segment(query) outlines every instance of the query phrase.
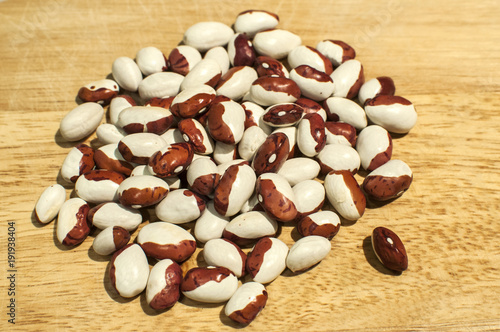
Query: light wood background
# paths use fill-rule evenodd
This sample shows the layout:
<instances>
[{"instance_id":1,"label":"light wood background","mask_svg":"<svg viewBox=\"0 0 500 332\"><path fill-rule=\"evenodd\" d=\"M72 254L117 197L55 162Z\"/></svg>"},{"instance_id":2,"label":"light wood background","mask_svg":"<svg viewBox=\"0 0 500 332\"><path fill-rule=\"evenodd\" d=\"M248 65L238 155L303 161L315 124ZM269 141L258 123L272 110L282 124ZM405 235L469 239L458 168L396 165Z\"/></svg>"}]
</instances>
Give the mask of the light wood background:
<instances>
[{"instance_id":1,"label":"light wood background","mask_svg":"<svg viewBox=\"0 0 500 332\"><path fill-rule=\"evenodd\" d=\"M406 161L414 171L414 182L407 194L390 204L368 209L364 217L352 225L346 225L332 241L332 251L323 262L308 272L293 277L288 271L268 286L269 300L263 312L246 330L250 331L335 330L500 330L500 234L498 189L500 182L500 9L497 0L423 1L386 0L290 1L267 0L263 1L132 1L0 0L0 166L1 220L0 329L13 328L7 321L7 221L16 222L16 330L233 330L239 327L223 316L223 305L200 305L185 299L166 312L156 313L148 308L143 295L129 300L120 299L110 288L107 273L108 259L99 257L90 249L95 233L79 247L68 250L59 245L54 235L54 223L41 227L33 222L32 213L36 200L45 187L56 182L60 166L73 144L65 143L58 133L59 120L76 105L75 98L79 86L108 76L114 59L120 56L133 57L141 47L156 46L168 54L189 26L200 21L215 20L231 25L237 14L245 9L267 9L280 15L280 26L301 36L304 44L314 46L322 39L341 39L355 47L368 79L383 75L392 76L398 93L415 103L419 116L417 126L407 135L394 140L394 157ZM409 269L399 277L382 268L370 250L367 238L375 226L388 226L402 238L409 256ZM291 246L295 235L292 227L284 227L280 237ZM192 267L200 257L196 255L187 264Z\"/></svg>"}]
</instances>

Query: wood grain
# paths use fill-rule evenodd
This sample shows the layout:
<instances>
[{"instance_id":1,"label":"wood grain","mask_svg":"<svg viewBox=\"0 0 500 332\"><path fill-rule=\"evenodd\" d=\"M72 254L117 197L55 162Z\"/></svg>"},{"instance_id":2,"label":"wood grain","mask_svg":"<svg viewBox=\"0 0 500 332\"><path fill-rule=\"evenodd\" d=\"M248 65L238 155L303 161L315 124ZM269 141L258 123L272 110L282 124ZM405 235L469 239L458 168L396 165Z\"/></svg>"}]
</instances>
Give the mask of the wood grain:
<instances>
[{"instance_id":1,"label":"wood grain","mask_svg":"<svg viewBox=\"0 0 500 332\"><path fill-rule=\"evenodd\" d=\"M415 103L419 116L417 126L407 135L394 139L394 158L405 160L414 171L414 182L406 194L390 204L370 207L359 222L343 226L332 242L332 251L322 263L305 273L294 276L288 271L268 286L269 300L264 312L245 330L382 330L413 331L500 330L500 225L498 221L500 172L500 8L496 0L483 1L461 0L453 2L386 0L290 1L130 1L7 0L0 3L0 72L2 76L0 83L0 191L2 200L0 238L3 252L0 256L2 270L7 271L7 221L16 223L16 330L152 330L160 328L178 330L233 330L239 327L223 316L223 305L201 305L185 299L166 312L158 313L148 308L143 295L130 299L120 299L110 287L107 275L108 259L97 256L90 247L96 232L80 246L69 250L58 244L54 232L54 223L41 227L35 223L32 214L35 202L45 187L58 181L59 167L73 144L65 142L57 131L61 118L75 106L76 93L83 84L106 77L110 72L112 61L119 56L133 57L141 47L155 46L167 53L182 39L183 31L196 22L211 20L232 24L237 13L250 8L267 9L280 15L280 26L301 35L304 44L314 46L322 39L341 39L354 46L368 78L385 75L394 78L398 93ZM394 275L379 264L370 248L369 235L375 226L386 226L395 231L404 242L409 256L409 269L400 275ZM2 304L0 329L13 328L7 321L7 272L3 272L0 284ZM298 237L292 226L284 226L280 237L290 246ZM200 247L183 269L202 262Z\"/></svg>"}]
</instances>

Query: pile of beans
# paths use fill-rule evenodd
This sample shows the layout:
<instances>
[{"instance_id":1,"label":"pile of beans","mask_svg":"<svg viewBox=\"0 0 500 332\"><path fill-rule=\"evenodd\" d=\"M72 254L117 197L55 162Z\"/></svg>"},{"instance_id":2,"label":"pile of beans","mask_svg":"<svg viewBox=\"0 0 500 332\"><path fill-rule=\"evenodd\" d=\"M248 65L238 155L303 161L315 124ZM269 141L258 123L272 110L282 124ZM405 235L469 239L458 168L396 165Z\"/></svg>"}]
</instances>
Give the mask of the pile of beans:
<instances>
[{"instance_id":1,"label":"pile of beans","mask_svg":"<svg viewBox=\"0 0 500 332\"><path fill-rule=\"evenodd\" d=\"M260 10L248 10L237 15L233 28L218 22L201 22L193 25L184 34L183 42L166 56L157 47L146 47L138 51L135 58L119 57L112 64L112 78L91 82L77 91L82 103L67 114L60 123L60 133L66 141L77 142L96 132L100 147L96 149L81 143L70 150L61 168L62 179L74 185L75 197L66 200L66 191L60 184L52 185L43 192L35 207L38 222L49 223L58 215L56 230L58 240L65 246L75 246L83 242L94 227L101 230L93 240L93 250L99 255L112 255L109 272L112 285L120 297L133 297L145 291L147 302L153 309L163 310L176 304L181 294L195 301L210 303L227 302L225 312L228 317L243 324L249 324L265 306L267 298L266 286L288 269L294 273L304 272L323 260L331 250L331 240L340 229L341 219L355 221L363 216L367 200L385 201L400 197L412 183L412 172L404 161L391 159L393 146L391 133L407 134L416 122L417 114L411 101L395 95L394 81L388 77L378 77L365 82L363 67L355 57L355 50L343 41L325 39L314 47L302 45L301 38L292 32L277 28L280 18L275 14ZM379 227L372 232L374 253L389 270L404 271L408 264L405 248L396 234L387 228ZM276 236L280 223L295 225L302 238L290 247ZM194 253L198 245L203 247L203 257L208 266L189 269L184 275L180 265ZM143 226L131 242L131 236L143 221L141 209L154 210L155 218ZM362 167L368 173L360 187L354 176ZM191 232L182 227L196 221ZM102 123L106 105L108 122ZM149 259L158 262L150 269Z\"/></svg>"}]
</instances>

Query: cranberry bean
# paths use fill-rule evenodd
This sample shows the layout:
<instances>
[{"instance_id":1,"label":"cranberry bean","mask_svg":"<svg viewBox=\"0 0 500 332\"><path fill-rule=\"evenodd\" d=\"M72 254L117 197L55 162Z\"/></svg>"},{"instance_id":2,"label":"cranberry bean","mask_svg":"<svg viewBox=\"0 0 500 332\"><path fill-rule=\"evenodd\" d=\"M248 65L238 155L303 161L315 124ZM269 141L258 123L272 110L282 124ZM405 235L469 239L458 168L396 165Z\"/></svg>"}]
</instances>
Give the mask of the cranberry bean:
<instances>
[{"instance_id":1,"label":"cranberry bean","mask_svg":"<svg viewBox=\"0 0 500 332\"><path fill-rule=\"evenodd\" d=\"M94 157L94 150L87 145L82 143L83 144L79 144L71 149L63 162L60 173L63 179L68 183L72 183L76 182L79 176L90 171L94 168L95 164Z\"/></svg>"},{"instance_id":2,"label":"cranberry bean","mask_svg":"<svg viewBox=\"0 0 500 332\"><path fill-rule=\"evenodd\" d=\"M351 99L355 98L364 82L364 77L363 66L357 59L348 60L335 69L331 75L333 81L335 86L333 96L337 97L341 97Z\"/></svg>"},{"instance_id":3,"label":"cranberry bean","mask_svg":"<svg viewBox=\"0 0 500 332\"><path fill-rule=\"evenodd\" d=\"M265 306L268 298L267 292L265 288L262 284L255 282L247 282L238 288L226 305L224 314L234 321L243 324L250 324L258 315Z\"/></svg>"},{"instance_id":4,"label":"cranberry bean","mask_svg":"<svg viewBox=\"0 0 500 332\"><path fill-rule=\"evenodd\" d=\"M100 255L104 256L109 255L122 248L127 245L130 239L130 233L125 229L119 226L111 226L106 228L97 235L94 240L92 246L95 252Z\"/></svg>"},{"instance_id":5,"label":"cranberry bean","mask_svg":"<svg viewBox=\"0 0 500 332\"><path fill-rule=\"evenodd\" d=\"M361 87L358 94L358 98L361 105L365 105L365 102L380 95L394 95L395 91L395 86L393 81L390 77L382 76L383 77L378 77L365 82Z\"/></svg>"},{"instance_id":6,"label":"cranberry bean","mask_svg":"<svg viewBox=\"0 0 500 332\"><path fill-rule=\"evenodd\" d=\"M149 171L153 174L160 177L167 177L176 176L186 170L192 161L194 152L191 143L174 143L162 148L161 150L153 154L149 160L148 165Z\"/></svg>"},{"instance_id":7,"label":"cranberry bean","mask_svg":"<svg viewBox=\"0 0 500 332\"><path fill-rule=\"evenodd\" d=\"M348 220L357 220L363 215L366 207L366 199L357 182L351 172L347 171L333 171L326 175L324 183L326 194L329 201L338 213L344 218Z\"/></svg>"},{"instance_id":8,"label":"cranberry bean","mask_svg":"<svg viewBox=\"0 0 500 332\"><path fill-rule=\"evenodd\" d=\"M307 67L312 68L329 76L333 71L333 67L331 61L324 55L314 48L309 46L300 45L290 51L287 58L289 64L291 68L296 68L302 65L307 65Z\"/></svg>"},{"instance_id":9,"label":"cranberry bean","mask_svg":"<svg viewBox=\"0 0 500 332\"><path fill-rule=\"evenodd\" d=\"M358 153L353 147L342 144L328 144L317 156L321 169L321 174L326 174L332 171L337 171L346 170L352 173L352 174L356 174L360 166L361 161Z\"/></svg>"},{"instance_id":10,"label":"cranberry bean","mask_svg":"<svg viewBox=\"0 0 500 332\"><path fill-rule=\"evenodd\" d=\"M228 26L220 22L200 22L193 25L185 31L183 40L184 44L196 48L199 52L204 52L213 47L226 45L234 34L234 31Z\"/></svg>"},{"instance_id":11,"label":"cranberry bean","mask_svg":"<svg viewBox=\"0 0 500 332\"><path fill-rule=\"evenodd\" d=\"M108 105L113 98L118 95L119 90L119 86L114 80L107 79L92 82L80 88L78 92L78 97L84 102L95 102L101 105Z\"/></svg>"},{"instance_id":12,"label":"cranberry bean","mask_svg":"<svg viewBox=\"0 0 500 332\"><path fill-rule=\"evenodd\" d=\"M174 306L180 296L180 287L182 280L182 271L179 265L170 259L165 259L156 263L151 270L146 289L146 301L151 308L155 310L163 310Z\"/></svg>"},{"instance_id":13,"label":"cranberry bean","mask_svg":"<svg viewBox=\"0 0 500 332\"><path fill-rule=\"evenodd\" d=\"M415 126L417 119L417 113L412 103L406 99L400 96L380 95L366 102L365 109L367 115L371 122L381 126L390 132L401 134L406 134Z\"/></svg>"},{"instance_id":14,"label":"cranberry bean","mask_svg":"<svg viewBox=\"0 0 500 332\"><path fill-rule=\"evenodd\" d=\"M311 113L305 115L298 125L297 134L297 144L300 150L304 155L309 157L313 157L322 151L325 146L326 142L325 123L323 119L319 114L315 113Z\"/></svg>"},{"instance_id":15,"label":"cranberry bean","mask_svg":"<svg viewBox=\"0 0 500 332\"><path fill-rule=\"evenodd\" d=\"M99 125L104 115L104 111L101 105L91 102L87 102L78 106L66 114L65 116L61 121L59 130L61 135L65 140L73 142L74 141L78 141L88 136L94 132Z\"/></svg>"},{"instance_id":16,"label":"cranberry bean","mask_svg":"<svg viewBox=\"0 0 500 332\"><path fill-rule=\"evenodd\" d=\"M322 236L330 240L337 234L340 228L340 219L337 214L332 211L319 211L321 212L316 212L303 217L298 221L297 225L297 229L299 233L303 236L307 236L314 235Z\"/></svg>"},{"instance_id":17,"label":"cranberry bean","mask_svg":"<svg viewBox=\"0 0 500 332\"><path fill-rule=\"evenodd\" d=\"M235 243L240 246L245 246L254 243L260 239L267 236L275 236L278 229L278 225L276 221L270 218L265 212L257 211L250 211L239 215L230 221L226 226L223 232L223 237Z\"/></svg>"},{"instance_id":18,"label":"cranberry bean","mask_svg":"<svg viewBox=\"0 0 500 332\"><path fill-rule=\"evenodd\" d=\"M66 246L74 246L79 244L84 241L90 232L90 226L87 220L87 216L89 209L89 205L82 198L71 198L63 203L59 211L56 227L56 235L59 242Z\"/></svg>"},{"instance_id":19,"label":"cranberry bean","mask_svg":"<svg viewBox=\"0 0 500 332\"><path fill-rule=\"evenodd\" d=\"M196 250L196 242L193 236L188 231L177 225L166 222L159 221L157 222L149 223L142 228L137 236L137 242L148 256L161 260L162 259L171 259L178 263L182 262L189 258Z\"/></svg>"},{"instance_id":20,"label":"cranberry bean","mask_svg":"<svg viewBox=\"0 0 500 332\"><path fill-rule=\"evenodd\" d=\"M121 127L127 134L147 132L160 135L170 128L174 120L172 113L165 108L152 106L132 106L132 107L124 109L120 114L118 119L117 126Z\"/></svg>"},{"instance_id":21,"label":"cranberry bean","mask_svg":"<svg viewBox=\"0 0 500 332\"><path fill-rule=\"evenodd\" d=\"M145 78L141 82L138 87L140 97L144 100L148 100L155 97L162 98L169 97L177 95L184 80L184 76L173 72L160 72L149 75Z\"/></svg>"},{"instance_id":22,"label":"cranberry bean","mask_svg":"<svg viewBox=\"0 0 500 332\"><path fill-rule=\"evenodd\" d=\"M190 222L199 218L204 210L205 208L205 203L203 199L192 191L185 189L178 189L171 192L155 207L155 213L160 220L169 222L175 224L182 224Z\"/></svg>"},{"instance_id":23,"label":"cranberry bean","mask_svg":"<svg viewBox=\"0 0 500 332\"><path fill-rule=\"evenodd\" d=\"M58 214L60 209L64 203L66 199L66 192L63 186L55 184L48 187L43 191L38 200L35 207L35 215L36 219L39 223L46 224L53 220Z\"/></svg>"},{"instance_id":24,"label":"cranberry bean","mask_svg":"<svg viewBox=\"0 0 500 332\"><path fill-rule=\"evenodd\" d=\"M239 278L244 276L247 256L236 244L226 239L212 239L205 243L203 251L203 256L206 263L210 266L218 266L227 268Z\"/></svg>"},{"instance_id":25,"label":"cranberry bean","mask_svg":"<svg viewBox=\"0 0 500 332\"><path fill-rule=\"evenodd\" d=\"M286 258L289 250L287 245L279 239L271 237L264 237L257 242L248 255L246 266L247 271L252 277L253 281L258 282L263 284L272 282L275 279L286 269Z\"/></svg>"},{"instance_id":26,"label":"cranberry bean","mask_svg":"<svg viewBox=\"0 0 500 332\"><path fill-rule=\"evenodd\" d=\"M90 209L87 217L89 222L94 226L102 230L106 229L106 228L115 226L123 228L132 233L142 222L142 215L138 210L113 202L104 202Z\"/></svg>"},{"instance_id":27,"label":"cranberry bean","mask_svg":"<svg viewBox=\"0 0 500 332\"><path fill-rule=\"evenodd\" d=\"M287 56L290 51L302 44L301 37L289 31L281 29L268 29L257 33L254 37L253 42L255 50L261 55L265 55L277 59L281 59Z\"/></svg>"},{"instance_id":28,"label":"cranberry bean","mask_svg":"<svg viewBox=\"0 0 500 332\"><path fill-rule=\"evenodd\" d=\"M135 59L138 66L144 76L148 76L155 73L159 72L166 71L168 66L166 57L158 48L150 46L141 49L136 53L136 57Z\"/></svg>"},{"instance_id":29,"label":"cranberry bean","mask_svg":"<svg viewBox=\"0 0 500 332\"><path fill-rule=\"evenodd\" d=\"M140 208L154 205L163 200L170 190L167 183L161 179L153 176L143 175L141 176L136 176L125 179L120 185L117 191L118 197L121 204L135 208Z\"/></svg>"},{"instance_id":30,"label":"cranberry bean","mask_svg":"<svg viewBox=\"0 0 500 332\"><path fill-rule=\"evenodd\" d=\"M354 49L351 46L344 42L339 40L324 40L317 43L316 49L323 54L330 60L334 67L338 67L343 63L349 60L354 59L356 54Z\"/></svg>"},{"instance_id":31,"label":"cranberry bean","mask_svg":"<svg viewBox=\"0 0 500 332\"><path fill-rule=\"evenodd\" d=\"M249 38L253 38L257 32L269 29L273 29L278 25L279 21L279 17L275 14L268 11L262 10L246 10L238 14L234 24L234 28L236 32L246 34Z\"/></svg>"},{"instance_id":32,"label":"cranberry bean","mask_svg":"<svg viewBox=\"0 0 500 332\"><path fill-rule=\"evenodd\" d=\"M268 56L258 56L255 60L254 66L259 77L268 76L277 76L282 77L289 78L289 71L280 61Z\"/></svg>"},{"instance_id":33,"label":"cranberry bean","mask_svg":"<svg viewBox=\"0 0 500 332\"><path fill-rule=\"evenodd\" d=\"M322 208L325 198L325 191L324 187L320 182L313 180L305 180L297 184L292 188L294 195L295 199L295 203L297 210L297 214L296 219L300 219L302 216L307 215L314 213L318 211Z\"/></svg>"},{"instance_id":34,"label":"cranberry bean","mask_svg":"<svg viewBox=\"0 0 500 332\"><path fill-rule=\"evenodd\" d=\"M218 303L228 301L238 288L238 279L230 270L224 267L205 267L201 268L192 268L185 275L181 285L181 290L184 296L185 296L192 300L207 303Z\"/></svg>"},{"instance_id":35,"label":"cranberry bean","mask_svg":"<svg viewBox=\"0 0 500 332\"><path fill-rule=\"evenodd\" d=\"M401 272L408 268L408 257L404 245L398 236L392 231L384 227L378 227L373 230L371 238L373 249L377 257L386 268L396 271Z\"/></svg>"},{"instance_id":36,"label":"cranberry bean","mask_svg":"<svg viewBox=\"0 0 500 332\"><path fill-rule=\"evenodd\" d=\"M112 67L112 75L114 79L122 89L132 92L137 91L141 82L143 78L142 74L140 69L134 60L128 57L119 57L113 62Z\"/></svg>"},{"instance_id":37,"label":"cranberry bean","mask_svg":"<svg viewBox=\"0 0 500 332\"><path fill-rule=\"evenodd\" d=\"M268 215L278 221L286 222L294 220L297 214L297 209L295 203L295 196L291 187L285 178L275 173L264 173L259 176L256 182L256 189L258 200Z\"/></svg>"},{"instance_id":38,"label":"cranberry bean","mask_svg":"<svg viewBox=\"0 0 500 332\"><path fill-rule=\"evenodd\" d=\"M215 188L218 184L220 179L220 175L218 171L217 165L211 159L207 158L200 158L193 161L190 165L187 171L187 181L191 189L198 194L207 196L212 194Z\"/></svg>"},{"instance_id":39,"label":"cranberry bean","mask_svg":"<svg viewBox=\"0 0 500 332\"><path fill-rule=\"evenodd\" d=\"M150 157L167 146L167 144L161 136L151 133L136 133L125 136L118 144L118 150L126 161L132 162L143 165L148 164Z\"/></svg>"},{"instance_id":40,"label":"cranberry bean","mask_svg":"<svg viewBox=\"0 0 500 332\"><path fill-rule=\"evenodd\" d=\"M184 45L180 45L171 50L168 59L169 69L174 72L180 74L184 76L188 74L191 69L202 59L200 52L192 46Z\"/></svg>"},{"instance_id":41,"label":"cranberry bean","mask_svg":"<svg viewBox=\"0 0 500 332\"><path fill-rule=\"evenodd\" d=\"M252 66L254 62L256 57L254 47L253 49L252 43L249 39L245 34L237 33L229 40L227 48L230 61L232 66Z\"/></svg>"},{"instance_id":42,"label":"cranberry bean","mask_svg":"<svg viewBox=\"0 0 500 332\"><path fill-rule=\"evenodd\" d=\"M273 172L278 172L285 162L288 157L290 149L288 137L283 133L274 133L269 135L256 152L252 162L252 168L254 169L257 176L264 173Z\"/></svg>"},{"instance_id":43,"label":"cranberry bean","mask_svg":"<svg viewBox=\"0 0 500 332\"><path fill-rule=\"evenodd\" d=\"M375 125L370 125L364 129L359 133L356 145L356 149L361 159L361 166L366 170L371 171L381 166L391 159L393 146L391 135L382 127Z\"/></svg>"},{"instance_id":44,"label":"cranberry bean","mask_svg":"<svg viewBox=\"0 0 500 332\"><path fill-rule=\"evenodd\" d=\"M367 125L367 121L366 114L363 108L353 101L349 99L338 97L330 97L325 100L323 104L324 107L327 112L328 119L335 122L339 121L347 123L359 130L364 129Z\"/></svg>"},{"instance_id":45,"label":"cranberry bean","mask_svg":"<svg viewBox=\"0 0 500 332\"><path fill-rule=\"evenodd\" d=\"M101 147L95 151L94 156L94 160L97 167L102 170L106 170L115 171L123 174L129 177L134 167L132 163L126 161L121 155L118 149L118 144L113 143Z\"/></svg>"},{"instance_id":46,"label":"cranberry bean","mask_svg":"<svg viewBox=\"0 0 500 332\"><path fill-rule=\"evenodd\" d=\"M122 174L114 171L102 170L93 170L80 176L75 184L75 193L81 198L88 202L95 203L109 202L118 200L118 192L117 192L119 185L127 178Z\"/></svg>"},{"instance_id":47,"label":"cranberry bean","mask_svg":"<svg viewBox=\"0 0 500 332\"><path fill-rule=\"evenodd\" d=\"M327 256L331 249L331 244L329 240L321 236L310 235L300 239L291 247L286 260L287 267L294 273L299 273L304 271L317 264Z\"/></svg>"},{"instance_id":48,"label":"cranberry bean","mask_svg":"<svg viewBox=\"0 0 500 332\"><path fill-rule=\"evenodd\" d=\"M284 77L266 76L262 76L253 82L249 92L251 100L260 105L265 106L269 106L282 103L293 103L300 97L301 93L300 89L296 83L292 80Z\"/></svg>"},{"instance_id":49,"label":"cranberry bean","mask_svg":"<svg viewBox=\"0 0 500 332\"><path fill-rule=\"evenodd\" d=\"M112 285L119 295L126 298L131 298L141 293L146 287L149 275L149 266L147 258L144 252L138 244L129 244L118 251L114 253L110 262L109 276Z\"/></svg>"},{"instance_id":50,"label":"cranberry bean","mask_svg":"<svg viewBox=\"0 0 500 332\"><path fill-rule=\"evenodd\" d=\"M411 185L413 177L412 171L406 163L400 160L389 160L388 162L377 168L370 173L368 175L364 180L362 186L365 193L367 194L369 198L379 201L384 201L401 196Z\"/></svg>"}]
</instances>

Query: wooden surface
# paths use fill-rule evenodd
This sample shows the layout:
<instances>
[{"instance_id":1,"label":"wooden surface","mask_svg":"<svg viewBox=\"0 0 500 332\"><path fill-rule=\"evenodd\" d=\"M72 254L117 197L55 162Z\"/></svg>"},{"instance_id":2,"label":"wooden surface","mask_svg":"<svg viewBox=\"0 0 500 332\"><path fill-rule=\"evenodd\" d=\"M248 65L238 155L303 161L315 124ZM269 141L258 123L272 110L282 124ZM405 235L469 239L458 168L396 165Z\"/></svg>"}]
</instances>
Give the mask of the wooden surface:
<instances>
[{"instance_id":1,"label":"wooden surface","mask_svg":"<svg viewBox=\"0 0 500 332\"><path fill-rule=\"evenodd\" d=\"M414 183L404 196L388 205L370 208L358 222L344 226L332 241L332 251L326 259L312 270L297 276L286 272L268 286L269 300L263 312L246 330L250 331L323 330L500 330L500 232L498 187L500 183L500 8L497 1L413 1L393 0L371 1L274 1L80 1L54 0L42 1L0 0L0 153L0 183L1 301L0 330L14 327L7 322L8 288L7 242L8 222L15 222L16 238L15 328L21 330L233 330L239 327L223 316L223 305L200 305L185 299L166 312L156 313L148 308L143 295L127 300L119 298L110 287L107 275L108 258L98 257L90 247L96 232L79 247L68 250L56 242L53 223L40 227L33 222L32 213L36 200L45 187L56 182L60 166L73 144L65 142L58 133L60 119L75 106L75 96L80 86L108 76L114 59L120 56L133 57L141 47L156 46L167 54L182 38L183 32L195 22L211 20L232 24L237 13L250 8L266 9L279 14L282 27L301 35L304 44L314 46L322 39L341 39L354 46L368 78L385 75L394 78L398 93L415 103L419 116L417 126L407 135L394 140L394 158L405 160L414 171ZM367 238L375 226L388 226L402 238L409 256L409 269L399 277L382 268L371 252ZM292 226L282 228L281 238L291 246L295 235ZM187 264L196 265L195 256Z\"/></svg>"}]
</instances>

